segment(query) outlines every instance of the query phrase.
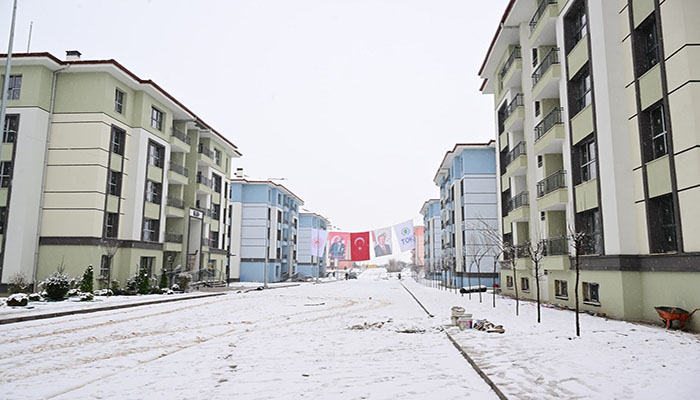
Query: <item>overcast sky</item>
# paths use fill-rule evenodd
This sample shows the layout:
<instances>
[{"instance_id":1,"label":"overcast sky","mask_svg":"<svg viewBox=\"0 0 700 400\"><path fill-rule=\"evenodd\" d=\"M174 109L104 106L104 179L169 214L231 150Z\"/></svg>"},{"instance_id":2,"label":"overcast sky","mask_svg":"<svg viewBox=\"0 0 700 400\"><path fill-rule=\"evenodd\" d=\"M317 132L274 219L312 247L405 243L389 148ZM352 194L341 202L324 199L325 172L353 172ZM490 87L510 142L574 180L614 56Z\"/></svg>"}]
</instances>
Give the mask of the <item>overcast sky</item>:
<instances>
[{"instance_id":1,"label":"overcast sky","mask_svg":"<svg viewBox=\"0 0 700 400\"><path fill-rule=\"evenodd\" d=\"M444 155L457 142L482 142L494 138L492 97L480 94L477 73L508 0L232 0L228 1L126 0L19 0L14 52L26 51L30 20L34 22L31 51L48 51L63 59L66 49L81 50L84 59L115 59L140 77L155 81L237 145L245 156L234 163L253 178L284 177L283 184L306 201L305 208L324 215L342 230L355 231L379 228L417 217L424 200L439 196L432 179ZM0 47L6 52L12 0L0 0Z\"/></svg>"}]
</instances>

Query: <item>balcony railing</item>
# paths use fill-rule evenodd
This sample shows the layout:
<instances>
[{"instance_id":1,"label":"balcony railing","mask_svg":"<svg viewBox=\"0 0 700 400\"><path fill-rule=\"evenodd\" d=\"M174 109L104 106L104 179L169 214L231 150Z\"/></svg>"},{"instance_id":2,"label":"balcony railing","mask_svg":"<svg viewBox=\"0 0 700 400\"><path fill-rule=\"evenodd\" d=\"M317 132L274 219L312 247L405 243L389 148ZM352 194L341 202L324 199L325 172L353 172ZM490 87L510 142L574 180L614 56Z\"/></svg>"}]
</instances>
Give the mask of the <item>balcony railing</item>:
<instances>
[{"instance_id":1,"label":"balcony railing","mask_svg":"<svg viewBox=\"0 0 700 400\"><path fill-rule=\"evenodd\" d=\"M524 105L523 100L523 94L519 92L509 104L506 109L504 118L504 122L514 113L517 108Z\"/></svg>"},{"instance_id":2,"label":"balcony railing","mask_svg":"<svg viewBox=\"0 0 700 400\"><path fill-rule=\"evenodd\" d=\"M172 243L183 243L183 235L178 233L174 233L166 232L164 236L165 236L165 242Z\"/></svg>"},{"instance_id":3,"label":"balcony railing","mask_svg":"<svg viewBox=\"0 0 700 400\"><path fill-rule=\"evenodd\" d=\"M213 186L213 182L212 179L208 178L200 173L197 176L197 183L207 186L211 188Z\"/></svg>"},{"instance_id":4,"label":"balcony railing","mask_svg":"<svg viewBox=\"0 0 700 400\"><path fill-rule=\"evenodd\" d=\"M539 4L529 23L531 34L535 30L537 25L541 19L545 11L548 6L553 4L557 4L557 0L542 0Z\"/></svg>"},{"instance_id":5,"label":"balcony railing","mask_svg":"<svg viewBox=\"0 0 700 400\"><path fill-rule=\"evenodd\" d=\"M525 206L529 206L529 197L527 191L523 191L511 198L508 202L508 210L509 212L518 208Z\"/></svg>"},{"instance_id":6,"label":"balcony railing","mask_svg":"<svg viewBox=\"0 0 700 400\"><path fill-rule=\"evenodd\" d=\"M522 155L526 155L526 146L525 142L519 142L506 156L506 165L510 165L513 161Z\"/></svg>"},{"instance_id":7,"label":"balcony railing","mask_svg":"<svg viewBox=\"0 0 700 400\"><path fill-rule=\"evenodd\" d=\"M559 64L559 48L552 48L543 59L539 66L535 70L532 75L532 80L533 88L535 87L542 77L549 69L553 64Z\"/></svg>"},{"instance_id":8,"label":"balcony railing","mask_svg":"<svg viewBox=\"0 0 700 400\"><path fill-rule=\"evenodd\" d=\"M535 137L535 141L539 140L542 137L552 128L556 125L562 124L562 115L561 117L562 108L558 107L551 111L536 125L534 129Z\"/></svg>"},{"instance_id":9,"label":"balcony railing","mask_svg":"<svg viewBox=\"0 0 700 400\"><path fill-rule=\"evenodd\" d=\"M508 58L503 65L503 66L500 72L500 76L501 80L503 79L510 69L512 65L517 59L521 59L521 50L520 46L515 46L512 50Z\"/></svg>"},{"instance_id":10,"label":"balcony railing","mask_svg":"<svg viewBox=\"0 0 700 400\"><path fill-rule=\"evenodd\" d=\"M514 253L516 258L525 258L529 257L529 248L528 246L523 244L524 245L517 245L513 247Z\"/></svg>"},{"instance_id":11,"label":"balcony railing","mask_svg":"<svg viewBox=\"0 0 700 400\"><path fill-rule=\"evenodd\" d=\"M189 176L189 169L172 161L170 161L169 166L169 170L184 176L187 177Z\"/></svg>"},{"instance_id":12,"label":"balcony railing","mask_svg":"<svg viewBox=\"0 0 700 400\"><path fill-rule=\"evenodd\" d=\"M179 198L168 196L166 199L166 205L180 209L184 209L185 208L185 204L184 200Z\"/></svg>"},{"instance_id":13,"label":"balcony railing","mask_svg":"<svg viewBox=\"0 0 700 400\"><path fill-rule=\"evenodd\" d=\"M545 196L545 195L561 188L566 188L566 171L559 171L541 180L537 185L537 194L538 198Z\"/></svg>"},{"instance_id":14,"label":"balcony railing","mask_svg":"<svg viewBox=\"0 0 700 400\"><path fill-rule=\"evenodd\" d=\"M543 256L566 255L569 253L567 237L560 237L550 238L542 240L543 248Z\"/></svg>"},{"instance_id":15,"label":"balcony railing","mask_svg":"<svg viewBox=\"0 0 700 400\"><path fill-rule=\"evenodd\" d=\"M213 160L214 158L214 152L210 149L203 144L205 143L199 143L198 150L199 153L204 155L208 157Z\"/></svg>"},{"instance_id":16,"label":"balcony railing","mask_svg":"<svg viewBox=\"0 0 700 400\"><path fill-rule=\"evenodd\" d=\"M178 129L173 127L172 132L172 136L184 142L189 145L191 141L190 137L186 134Z\"/></svg>"}]
</instances>

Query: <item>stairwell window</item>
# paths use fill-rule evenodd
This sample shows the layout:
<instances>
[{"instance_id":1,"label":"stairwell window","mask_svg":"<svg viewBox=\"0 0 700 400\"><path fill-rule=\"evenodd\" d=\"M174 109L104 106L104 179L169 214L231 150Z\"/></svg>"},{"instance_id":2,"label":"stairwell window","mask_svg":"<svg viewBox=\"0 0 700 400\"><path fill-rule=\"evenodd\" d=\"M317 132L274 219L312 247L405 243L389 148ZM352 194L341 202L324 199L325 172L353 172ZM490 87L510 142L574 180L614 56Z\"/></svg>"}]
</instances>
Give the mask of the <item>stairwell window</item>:
<instances>
[{"instance_id":1,"label":"stairwell window","mask_svg":"<svg viewBox=\"0 0 700 400\"><path fill-rule=\"evenodd\" d=\"M161 204L161 198L162 184L149 180L147 180L146 185L146 201L156 204Z\"/></svg>"},{"instance_id":2,"label":"stairwell window","mask_svg":"<svg viewBox=\"0 0 700 400\"><path fill-rule=\"evenodd\" d=\"M17 134L19 122L19 115L14 114L12 115L6 115L6 118L3 133L3 143L15 143Z\"/></svg>"},{"instance_id":3,"label":"stairwell window","mask_svg":"<svg viewBox=\"0 0 700 400\"><path fill-rule=\"evenodd\" d=\"M4 234L5 227L7 218L7 207L0 207L0 234Z\"/></svg>"},{"instance_id":4,"label":"stairwell window","mask_svg":"<svg viewBox=\"0 0 700 400\"><path fill-rule=\"evenodd\" d=\"M117 171L109 170L108 175L108 195L119 196L121 195L122 179L122 173Z\"/></svg>"},{"instance_id":5,"label":"stairwell window","mask_svg":"<svg viewBox=\"0 0 700 400\"><path fill-rule=\"evenodd\" d=\"M143 227L142 240L145 241L157 242L158 240L159 224L159 220L146 218L144 220Z\"/></svg>"},{"instance_id":6,"label":"stairwell window","mask_svg":"<svg viewBox=\"0 0 700 400\"><path fill-rule=\"evenodd\" d=\"M651 237L650 243L652 253L663 253L674 252L678 250L676 230L675 210L672 195L668 194L649 199L649 229Z\"/></svg>"},{"instance_id":7,"label":"stairwell window","mask_svg":"<svg viewBox=\"0 0 700 400\"><path fill-rule=\"evenodd\" d=\"M154 107L152 107L151 114L151 126L156 129L160 131L163 131L164 113L163 112Z\"/></svg>"},{"instance_id":8,"label":"stairwell window","mask_svg":"<svg viewBox=\"0 0 700 400\"><path fill-rule=\"evenodd\" d=\"M9 187L11 181L12 175L12 161L4 161L0 163L0 187L4 188Z\"/></svg>"},{"instance_id":9,"label":"stairwell window","mask_svg":"<svg viewBox=\"0 0 700 400\"><path fill-rule=\"evenodd\" d=\"M584 303L587 303L596 305L600 305L599 290L599 284L595 283L587 282L583 282L583 299Z\"/></svg>"},{"instance_id":10,"label":"stairwell window","mask_svg":"<svg viewBox=\"0 0 700 400\"><path fill-rule=\"evenodd\" d=\"M576 146L576 151L578 154L580 169L579 180L578 178L579 183L585 182L597 178L597 170L596 147L595 139L590 139Z\"/></svg>"},{"instance_id":11,"label":"stairwell window","mask_svg":"<svg viewBox=\"0 0 700 400\"><path fill-rule=\"evenodd\" d=\"M165 154L165 148L151 141L149 142L148 155L148 164L161 168L163 168L164 164Z\"/></svg>"},{"instance_id":12,"label":"stairwell window","mask_svg":"<svg viewBox=\"0 0 700 400\"><path fill-rule=\"evenodd\" d=\"M588 64L586 65L569 81L569 106L571 110L571 115L575 116L577 114L592 103L592 89L590 72Z\"/></svg>"},{"instance_id":13,"label":"stairwell window","mask_svg":"<svg viewBox=\"0 0 700 400\"><path fill-rule=\"evenodd\" d=\"M642 113L643 147L645 162L651 161L666 155L668 151L666 121L663 102L651 107Z\"/></svg>"},{"instance_id":14,"label":"stairwell window","mask_svg":"<svg viewBox=\"0 0 700 400\"><path fill-rule=\"evenodd\" d=\"M22 79L22 75L10 75L8 85L8 89L7 96L8 100L19 100L21 91Z\"/></svg>"},{"instance_id":15,"label":"stairwell window","mask_svg":"<svg viewBox=\"0 0 700 400\"><path fill-rule=\"evenodd\" d=\"M115 213L107 213L105 224L105 231L104 236L107 238L117 238L118 232L118 228L119 214Z\"/></svg>"},{"instance_id":16,"label":"stairwell window","mask_svg":"<svg viewBox=\"0 0 700 400\"><path fill-rule=\"evenodd\" d=\"M657 26L655 13L652 13L650 17L637 27L634 32L635 42L635 49L634 47L636 65L637 77L642 75L659 63L659 55L660 51L659 42L659 38L657 32Z\"/></svg>"},{"instance_id":17,"label":"stairwell window","mask_svg":"<svg viewBox=\"0 0 700 400\"><path fill-rule=\"evenodd\" d=\"M569 11L565 17L565 24L564 22L566 50L567 54L578 44L581 39L583 39L587 32L587 18L585 1L581 0L572 5Z\"/></svg>"},{"instance_id":18,"label":"stairwell window","mask_svg":"<svg viewBox=\"0 0 700 400\"><path fill-rule=\"evenodd\" d=\"M110 147L111 152L121 155L124 155L126 135L125 131L119 128L113 126L111 134L111 149Z\"/></svg>"},{"instance_id":19,"label":"stairwell window","mask_svg":"<svg viewBox=\"0 0 700 400\"><path fill-rule=\"evenodd\" d=\"M115 112L116 112L120 114L124 114L125 96L126 96L124 92L118 89L115 89L115 93L114 108Z\"/></svg>"}]
</instances>

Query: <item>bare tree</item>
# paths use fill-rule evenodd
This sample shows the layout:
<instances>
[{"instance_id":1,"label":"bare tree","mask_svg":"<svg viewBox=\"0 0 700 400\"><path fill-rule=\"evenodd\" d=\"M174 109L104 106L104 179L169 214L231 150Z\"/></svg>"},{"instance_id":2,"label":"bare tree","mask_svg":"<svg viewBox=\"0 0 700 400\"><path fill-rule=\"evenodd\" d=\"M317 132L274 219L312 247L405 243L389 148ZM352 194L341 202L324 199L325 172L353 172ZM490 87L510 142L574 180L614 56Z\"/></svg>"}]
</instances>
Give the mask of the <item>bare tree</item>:
<instances>
[{"instance_id":1,"label":"bare tree","mask_svg":"<svg viewBox=\"0 0 700 400\"><path fill-rule=\"evenodd\" d=\"M120 242L116 239L102 238L99 243L99 247L106 259L107 267L108 265L109 271L108 276L105 277L101 275L102 270L97 280L105 284L108 289L111 281L112 264L112 260L118 251Z\"/></svg>"},{"instance_id":2,"label":"bare tree","mask_svg":"<svg viewBox=\"0 0 700 400\"><path fill-rule=\"evenodd\" d=\"M540 266L541 261L545 254L545 247L543 241L538 237L533 241L528 241L526 245L526 251L533 265L533 276L535 280L536 286L537 317L537 322L541 323L541 303L540 284L540 280L543 275Z\"/></svg>"},{"instance_id":3,"label":"bare tree","mask_svg":"<svg viewBox=\"0 0 700 400\"><path fill-rule=\"evenodd\" d=\"M477 272L477 283L479 290L479 302L482 303L481 280L481 263L484 257L488 254L490 246L488 246L476 232L472 231L469 235L469 239L470 243L469 246L471 250L470 259L471 257L470 266L470 276L471 274L471 268L472 264L476 266ZM471 290L469 293L471 298Z\"/></svg>"},{"instance_id":4,"label":"bare tree","mask_svg":"<svg viewBox=\"0 0 700 400\"><path fill-rule=\"evenodd\" d=\"M485 243L489 246L498 249L498 253L502 256L504 260L512 271L513 277L514 296L516 304L516 316L519 315L519 300L517 276L517 256L515 246L503 238L498 229L490 225L486 219L481 216L478 216L476 225L482 234Z\"/></svg>"},{"instance_id":5,"label":"bare tree","mask_svg":"<svg viewBox=\"0 0 700 400\"><path fill-rule=\"evenodd\" d=\"M575 296L575 314L576 336L580 337L580 322L579 318L580 306L579 292L580 274L580 255L584 252L588 237L586 233L576 231L574 227L570 226L568 229L569 233L568 237L571 246L574 252L575 273L576 275L574 290Z\"/></svg>"}]
</instances>

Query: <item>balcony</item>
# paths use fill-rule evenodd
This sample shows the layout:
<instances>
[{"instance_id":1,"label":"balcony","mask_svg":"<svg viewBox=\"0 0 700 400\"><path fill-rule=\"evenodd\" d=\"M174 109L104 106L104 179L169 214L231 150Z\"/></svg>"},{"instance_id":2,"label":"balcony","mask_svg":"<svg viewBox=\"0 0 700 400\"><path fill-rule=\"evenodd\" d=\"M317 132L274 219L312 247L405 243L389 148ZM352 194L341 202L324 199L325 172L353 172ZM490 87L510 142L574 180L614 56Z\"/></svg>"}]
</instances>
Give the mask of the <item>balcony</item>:
<instances>
[{"instance_id":1,"label":"balcony","mask_svg":"<svg viewBox=\"0 0 700 400\"><path fill-rule=\"evenodd\" d=\"M526 173L527 163L526 150L526 146L525 142L519 142L510 152L506 154L505 161L507 166L505 175L506 177L523 175Z\"/></svg>"},{"instance_id":2,"label":"balcony","mask_svg":"<svg viewBox=\"0 0 700 400\"><path fill-rule=\"evenodd\" d=\"M522 122L524 118L524 98L522 93L518 93L508 105L505 111L504 116L503 131L522 131Z\"/></svg>"},{"instance_id":3,"label":"balcony","mask_svg":"<svg viewBox=\"0 0 700 400\"><path fill-rule=\"evenodd\" d=\"M568 194L566 182L566 171L559 171L541 180L537 185L538 209L541 211L564 210L568 201Z\"/></svg>"},{"instance_id":4,"label":"balcony","mask_svg":"<svg viewBox=\"0 0 700 400\"><path fill-rule=\"evenodd\" d=\"M191 140L189 136L185 133L176 128L173 127L170 139L171 150L177 152L179 151L184 152L189 152L191 148L190 144Z\"/></svg>"},{"instance_id":5,"label":"balcony","mask_svg":"<svg viewBox=\"0 0 700 400\"><path fill-rule=\"evenodd\" d=\"M508 202L505 210L509 212L505 218L504 216L504 223L509 224L515 222L523 222L529 220L529 195L527 191L523 191L511 198Z\"/></svg>"},{"instance_id":6,"label":"balcony","mask_svg":"<svg viewBox=\"0 0 700 400\"><path fill-rule=\"evenodd\" d=\"M189 172L187 168L183 166L172 161L170 161L169 166L168 175L168 179L170 184L179 184L184 185L188 183Z\"/></svg>"},{"instance_id":7,"label":"balcony","mask_svg":"<svg viewBox=\"0 0 700 400\"><path fill-rule=\"evenodd\" d=\"M499 76L503 85L503 88L518 87L520 86L522 67L521 49L519 45L512 48L512 49L508 57L504 63L499 74Z\"/></svg>"},{"instance_id":8,"label":"balcony","mask_svg":"<svg viewBox=\"0 0 700 400\"><path fill-rule=\"evenodd\" d=\"M214 159L216 154L203 143L199 143L198 148L199 157L198 160L201 164L212 166L217 166Z\"/></svg>"},{"instance_id":9,"label":"balcony","mask_svg":"<svg viewBox=\"0 0 700 400\"><path fill-rule=\"evenodd\" d=\"M534 148L537 155L544 154L562 154L563 145L565 138L565 133L562 118L562 108L558 107L551 110L534 128L535 140Z\"/></svg>"},{"instance_id":10,"label":"balcony","mask_svg":"<svg viewBox=\"0 0 700 400\"><path fill-rule=\"evenodd\" d=\"M185 203L182 199L172 196L168 196L166 199L165 213L167 217L171 217L184 218L185 214Z\"/></svg>"},{"instance_id":11,"label":"balcony","mask_svg":"<svg viewBox=\"0 0 700 400\"><path fill-rule=\"evenodd\" d=\"M178 252L182 251L183 235L179 233L169 232L164 233L164 246L163 251L171 251Z\"/></svg>"},{"instance_id":12,"label":"balcony","mask_svg":"<svg viewBox=\"0 0 700 400\"><path fill-rule=\"evenodd\" d=\"M554 43L556 39L555 26L554 22L559 13L559 9L557 0L541 0L529 23L531 44L535 47L544 43Z\"/></svg>"},{"instance_id":13,"label":"balcony","mask_svg":"<svg viewBox=\"0 0 700 400\"><path fill-rule=\"evenodd\" d=\"M208 178L201 173L198 173L196 178L197 186L197 190L203 193L209 194L213 194L213 183L212 179Z\"/></svg>"},{"instance_id":14,"label":"balcony","mask_svg":"<svg viewBox=\"0 0 700 400\"><path fill-rule=\"evenodd\" d=\"M560 237L555 237L542 240L544 257L542 258L541 265L542 269L549 270L567 270L570 268L569 249L567 237L564 236Z\"/></svg>"},{"instance_id":15,"label":"balcony","mask_svg":"<svg viewBox=\"0 0 700 400\"><path fill-rule=\"evenodd\" d=\"M559 48L552 48L546 55L532 74L533 93L533 100L540 100L544 98L559 98L559 82L562 75L561 70L562 70L559 58Z\"/></svg>"}]
</instances>

